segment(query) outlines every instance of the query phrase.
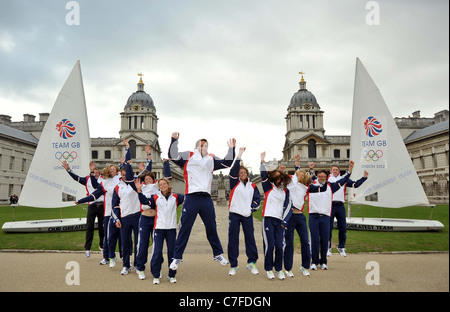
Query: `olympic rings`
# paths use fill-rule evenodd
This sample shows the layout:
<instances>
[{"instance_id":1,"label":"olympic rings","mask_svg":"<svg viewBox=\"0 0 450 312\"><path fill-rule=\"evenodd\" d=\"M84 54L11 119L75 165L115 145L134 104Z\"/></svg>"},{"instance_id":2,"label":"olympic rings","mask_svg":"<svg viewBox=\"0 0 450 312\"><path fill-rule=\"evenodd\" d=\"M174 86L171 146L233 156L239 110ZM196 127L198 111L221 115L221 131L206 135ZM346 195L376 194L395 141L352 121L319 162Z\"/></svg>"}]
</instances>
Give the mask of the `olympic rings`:
<instances>
[{"instance_id":1,"label":"olympic rings","mask_svg":"<svg viewBox=\"0 0 450 312\"><path fill-rule=\"evenodd\" d=\"M376 151L372 150L366 151L368 150L364 150L363 154L363 158L368 162L371 161L371 160L376 162L377 161L381 158L384 156L382 155L384 155L382 150L378 150Z\"/></svg>"},{"instance_id":2,"label":"olympic rings","mask_svg":"<svg viewBox=\"0 0 450 312\"><path fill-rule=\"evenodd\" d=\"M55 158L61 162L66 161L70 163L74 161L77 157L78 156L76 152L74 151L70 152L66 151L62 153L60 152L56 152L55 154ZM62 159L64 160L61 160Z\"/></svg>"}]
</instances>

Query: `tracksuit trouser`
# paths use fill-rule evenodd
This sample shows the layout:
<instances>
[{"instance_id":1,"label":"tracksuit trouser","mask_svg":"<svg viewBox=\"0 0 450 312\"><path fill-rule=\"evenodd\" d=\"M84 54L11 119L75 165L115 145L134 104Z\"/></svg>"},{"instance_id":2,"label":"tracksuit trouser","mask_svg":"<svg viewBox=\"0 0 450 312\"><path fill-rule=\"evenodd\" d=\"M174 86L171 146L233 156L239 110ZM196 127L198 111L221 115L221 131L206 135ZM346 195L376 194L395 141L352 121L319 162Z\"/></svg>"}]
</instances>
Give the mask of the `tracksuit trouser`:
<instances>
[{"instance_id":1,"label":"tracksuit trouser","mask_svg":"<svg viewBox=\"0 0 450 312\"><path fill-rule=\"evenodd\" d=\"M229 215L228 242L228 256L230 263L231 267L238 267L239 246L239 242L240 226L242 224L245 242L245 249L248 260L247 263L256 262L258 258L258 254L254 234L253 220L253 216L251 215L247 217L234 213L230 212Z\"/></svg>"},{"instance_id":2,"label":"tracksuit trouser","mask_svg":"<svg viewBox=\"0 0 450 312\"><path fill-rule=\"evenodd\" d=\"M217 256L223 254L222 246L219 237L217 233L215 209L210 194L202 192L187 194L184 201L179 227L179 230L175 245L174 255L174 259L182 259L186 247L188 242L192 227L198 214L199 214L205 226L207 238L211 246L213 252L213 256Z\"/></svg>"},{"instance_id":3,"label":"tracksuit trouser","mask_svg":"<svg viewBox=\"0 0 450 312\"><path fill-rule=\"evenodd\" d=\"M174 248L176 239L176 229L155 229L153 233L153 243L151 263L151 272L154 278L160 278L161 272L161 266L164 261L163 254L163 249L164 241L166 241L168 262L168 266L170 266L170 261L173 257ZM175 277L176 271L169 268L169 277Z\"/></svg>"},{"instance_id":4,"label":"tracksuit trouser","mask_svg":"<svg viewBox=\"0 0 450 312\"><path fill-rule=\"evenodd\" d=\"M263 243L264 251L264 267L266 271L271 271L274 267L276 271L282 271L283 253L284 229L282 226L282 220L276 218L270 217L263 217L262 222ZM275 250L275 258L274 255L274 248Z\"/></svg>"},{"instance_id":5,"label":"tracksuit trouser","mask_svg":"<svg viewBox=\"0 0 450 312\"><path fill-rule=\"evenodd\" d=\"M104 215L104 210L102 202L94 202L89 205L87 210L86 223L85 250L91 250L94 233L95 225L95 220L97 217L98 221L99 246L99 247L103 249L104 237L103 221Z\"/></svg>"},{"instance_id":6,"label":"tracksuit trouser","mask_svg":"<svg viewBox=\"0 0 450 312\"><path fill-rule=\"evenodd\" d=\"M309 213L309 224L311 240L311 247L312 263L316 265L321 264L327 264L327 258L328 244L330 224L330 216L316 213Z\"/></svg>"},{"instance_id":7,"label":"tracksuit trouser","mask_svg":"<svg viewBox=\"0 0 450 312\"><path fill-rule=\"evenodd\" d=\"M119 249L119 254L122 259L123 253L122 242L121 233L121 229L117 228L113 221L113 218L109 217L108 228L108 258L112 259L116 257L115 251L116 249L117 243L118 241Z\"/></svg>"},{"instance_id":8,"label":"tracksuit trouser","mask_svg":"<svg viewBox=\"0 0 450 312\"><path fill-rule=\"evenodd\" d=\"M297 214L293 213L290 218L286 227L285 232L284 262L284 266L286 271L290 271L293 267L294 245L294 236L296 230L300 238L301 247L302 265L305 269L309 269L311 261L311 254L306 217L302 214Z\"/></svg>"},{"instance_id":9,"label":"tracksuit trouser","mask_svg":"<svg viewBox=\"0 0 450 312\"><path fill-rule=\"evenodd\" d=\"M139 219L142 212L138 212L121 218L121 222L122 226L121 231L122 244L123 262L123 267L130 268L131 264L130 258L133 251L133 233L134 235L134 250L136 255L139 230ZM134 266L136 263L136 256L134 260Z\"/></svg>"},{"instance_id":10,"label":"tracksuit trouser","mask_svg":"<svg viewBox=\"0 0 450 312\"><path fill-rule=\"evenodd\" d=\"M332 231L334 226L333 223L334 223L334 219L335 217L337 221L338 231L338 235L339 241L338 248L345 248L346 240L346 232L347 228L346 223L346 213L344 203L340 202L334 201L332 205L332 211L330 223L329 242L329 248L331 248Z\"/></svg>"},{"instance_id":11,"label":"tracksuit trouser","mask_svg":"<svg viewBox=\"0 0 450 312\"><path fill-rule=\"evenodd\" d=\"M103 220L102 222L104 231L103 248L103 258L106 260L110 259L109 258L109 245L108 241L109 235L109 222L110 216L104 216Z\"/></svg>"},{"instance_id":12,"label":"tracksuit trouser","mask_svg":"<svg viewBox=\"0 0 450 312\"><path fill-rule=\"evenodd\" d=\"M139 222L139 232L137 249L136 258L136 265L137 270L141 271L145 271L145 265L148 259L148 250L150 242L150 237L152 236L153 232L155 217L146 216L141 214Z\"/></svg>"}]
</instances>

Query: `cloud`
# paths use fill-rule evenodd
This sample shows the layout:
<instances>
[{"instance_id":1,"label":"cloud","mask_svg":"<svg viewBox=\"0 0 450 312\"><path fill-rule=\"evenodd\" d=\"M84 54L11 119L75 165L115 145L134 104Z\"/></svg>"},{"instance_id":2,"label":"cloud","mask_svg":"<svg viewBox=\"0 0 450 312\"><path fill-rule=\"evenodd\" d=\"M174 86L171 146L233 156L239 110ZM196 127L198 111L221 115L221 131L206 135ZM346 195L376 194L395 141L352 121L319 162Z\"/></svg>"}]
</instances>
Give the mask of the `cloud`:
<instances>
[{"instance_id":1,"label":"cloud","mask_svg":"<svg viewBox=\"0 0 450 312\"><path fill-rule=\"evenodd\" d=\"M435 112L448 108L448 1L380 1L380 26L366 25L366 2L357 0L337 1L295 1L291 0L245 1L96 1L80 0L80 26L67 26L65 1L0 1L0 101L3 114L11 115L14 120L21 120L24 113L49 112L62 85L76 60L81 59L91 136L117 137L120 125L120 114L130 94L136 90L137 73L144 72L145 89L155 101L161 131L166 131L163 124L184 126L178 130L186 135L189 131L199 135L203 128L190 127L199 120L208 126L211 141L222 141L234 132L237 136L258 138L249 141L247 152L267 147L268 156L280 158L284 139L286 110L292 95L298 90L299 70L306 71L307 87L316 97L324 113L324 124L327 135L350 134L355 62L359 56L378 86L394 116L406 116L416 110L422 110L422 116L432 117ZM278 137L269 143L259 138L274 135ZM170 129L164 136L170 136Z\"/></svg>"}]
</instances>

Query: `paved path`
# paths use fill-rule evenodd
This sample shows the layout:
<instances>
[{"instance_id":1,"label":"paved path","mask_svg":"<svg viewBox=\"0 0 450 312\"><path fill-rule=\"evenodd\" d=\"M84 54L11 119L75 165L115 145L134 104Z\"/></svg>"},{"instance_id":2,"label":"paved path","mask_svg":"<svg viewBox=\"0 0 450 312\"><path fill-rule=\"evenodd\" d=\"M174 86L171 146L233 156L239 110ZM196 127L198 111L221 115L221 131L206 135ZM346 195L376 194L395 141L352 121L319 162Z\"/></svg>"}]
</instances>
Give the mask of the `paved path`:
<instances>
[{"instance_id":1,"label":"paved path","mask_svg":"<svg viewBox=\"0 0 450 312\"><path fill-rule=\"evenodd\" d=\"M245 267L246 259L244 249L243 239L241 239L239 260L240 268L236 276L228 276L229 266L222 266L212 260L212 251L206 239L205 230L200 218L198 216L184 256L184 262L180 264L177 275L178 284L171 284L165 279L158 285L153 285L149 270L146 271L147 279L140 281L134 271L124 277L120 275L121 261L113 268L98 265L101 258L101 253L94 253L87 259L82 252L29 252L0 252L0 291L83 291L88 292L101 291L202 292L222 292L311 292L334 291L382 292L391 291L430 291L449 292L449 253L408 254L350 254L345 258L334 253L328 260L329 270L325 271L320 270L311 272L311 277L303 277L298 270L301 260L299 253L294 255L295 277L284 280L267 280L263 267L262 250L261 223L255 219L255 237L257 241L260 259L257 265L260 275L252 275ZM228 209L224 206L217 206L216 211L219 236L225 251L227 246ZM379 265L380 285L368 285L365 278L375 271L373 267L366 269L366 264L373 260ZM73 267L66 266L72 260L79 265L80 285L67 285L66 278L73 271ZM167 276L167 261L163 266L162 275Z\"/></svg>"}]
</instances>

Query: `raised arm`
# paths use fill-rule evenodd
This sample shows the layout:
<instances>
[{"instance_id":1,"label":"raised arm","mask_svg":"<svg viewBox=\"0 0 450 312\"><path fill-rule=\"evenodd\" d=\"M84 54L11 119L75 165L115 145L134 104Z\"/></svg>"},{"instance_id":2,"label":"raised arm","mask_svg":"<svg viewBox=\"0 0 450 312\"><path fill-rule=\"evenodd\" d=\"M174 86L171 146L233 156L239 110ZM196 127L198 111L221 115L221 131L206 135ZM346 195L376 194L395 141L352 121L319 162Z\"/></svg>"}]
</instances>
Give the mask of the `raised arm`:
<instances>
[{"instance_id":1,"label":"raised arm","mask_svg":"<svg viewBox=\"0 0 450 312\"><path fill-rule=\"evenodd\" d=\"M268 172L265 166L265 160L266 152L262 152L261 155L261 163L260 167L261 181L264 193L265 193L272 189L272 186L268 178Z\"/></svg>"},{"instance_id":2,"label":"raised arm","mask_svg":"<svg viewBox=\"0 0 450 312\"><path fill-rule=\"evenodd\" d=\"M214 170L218 170L228 168L231 166L235 157L235 152L236 140L233 138L227 142L228 147L228 151L224 159L220 159L220 158L214 156Z\"/></svg>"},{"instance_id":3,"label":"raised arm","mask_svg":"<svg viewBox=\"0 0 450 312\"><path fill-rule=\"evenodd\" d=\"M183 168L189 158L190 152L178 152L178 143L179 133L175 131L172 135L171 139L171 143L169 147L168 155L169 159L179 166L179 167Z\"/></svg>"},{"instance_id":4,"label":"raised arm","mask_svg":"<svg viewBox=\"0 0 450 312\"><path fill-rule=\"evenodd\" d=\"M241 147L239 150L238 155L235 160L233 165L229 172L230 190L231 190L238 184L239 180L240 160L241 162L242 155L244 152L246 148L245 147Z\"/></svg>"}]
</instances>

